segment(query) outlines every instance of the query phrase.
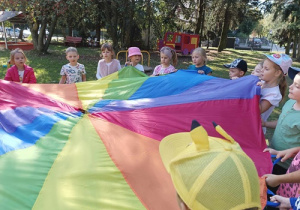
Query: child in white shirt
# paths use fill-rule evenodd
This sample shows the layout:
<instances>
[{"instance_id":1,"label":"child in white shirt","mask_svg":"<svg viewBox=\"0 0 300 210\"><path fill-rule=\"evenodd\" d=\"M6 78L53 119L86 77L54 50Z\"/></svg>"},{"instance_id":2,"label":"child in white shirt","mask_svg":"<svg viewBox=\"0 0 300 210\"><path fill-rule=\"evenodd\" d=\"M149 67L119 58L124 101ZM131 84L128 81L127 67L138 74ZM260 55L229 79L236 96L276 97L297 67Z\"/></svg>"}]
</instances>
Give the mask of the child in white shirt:
<instances>
[{"instance_id":1,"label":"child in white shirt","mask_svg":"<svg viewBox=\"0 0 300 210\"><path fill-rule=\"evenodd\" d=\"M268 118L272 112L275 106L279 106L279 102L280 103L284 97L286 88L287 88L287 84L285 76L287 74L288 70L292 63L292 59L288 55L284 54L275 54L271 55L266 55L267 59L264 60L261 78L264 82L262 85L261 93L260 104L259 103L261 113L261 117L263 121L267 121ZM263 127L264 133L266 133L266 129Z\"/></svg>"},{"instance_id":2,"label":"child in white shirt","mask_svg":"<svg viewBox=\"0 0 300 210\"><path fill-rule=\"evenodd\" d=\"M101 78L113 73L116 72L121 69L121 66L119 60L115 59L114 58L114 51L112 45L108 43L106 43L101 46L101 50L103 59L99 60L98 64L97 71L96 75L97 79L101 79Z\"/></svg>"},{"instance_id":3,"label":"child in white shirt","mask_svg":"<svg viewBox=\"0 0 300 210\"><path fill-rule=\"evenodd\" d=\"M69 62L69 63L63 66L60 73L61 77L59 84L70 84L79 82L86 81L86 73L84 65L77 62L79 58L79 55L77 49L73 47L70 47L66 49L66 58Z\"/></svg>"}]
</instances>

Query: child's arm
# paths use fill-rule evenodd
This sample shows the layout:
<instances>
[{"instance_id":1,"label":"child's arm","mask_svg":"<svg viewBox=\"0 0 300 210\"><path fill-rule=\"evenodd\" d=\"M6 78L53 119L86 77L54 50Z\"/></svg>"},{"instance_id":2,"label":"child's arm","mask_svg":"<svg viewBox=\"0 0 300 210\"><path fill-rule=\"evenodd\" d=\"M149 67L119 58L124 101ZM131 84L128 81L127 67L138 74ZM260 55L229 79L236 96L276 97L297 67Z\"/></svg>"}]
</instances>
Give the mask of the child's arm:
<instances>
[{"instance_id":1,"label":"child's arm","mask_svg":"<svg viewBox=\"0 0 300 210\"><path fill-rule=\"evenodd\" d=\"M128 61L126 63L125 61L125 66L131 65L132 67L132 62Z\"/></svg>"},{"instance_id":2,"label":"child's arm","mask_svg":"<svg viewBox=\"0 0 300 210\"><path fill-rule=\"evenodd\" d=\"M119 60L117 60L118 62L118 72L121 68L121 66Z\"/></svg>"},{"instance_id":3,"label":"child's arm","mask_svg":"<svg viewBox=\"0 0 300 210\"><path fill-rule=\"evenodd\" d=\"M66 80L66 75L62 75L61 79L59 83L60 84L65 84Z\"/></svg>"},{"instance_id":4,"label":"child's arm","mask_svg":"<svg viewBox=\"0 0 300 210\"><path fill-rule=\"evenodd\" d=\"M67 76L65 70L65 65L63 65L60 72L61 78L59 84L65 84L66 82Z\"/></svg>"},{"instance_id":5,"label":"child's arm","mask_svg":"<svg viewBox=\"0 0 300 210\"><path fill-rule=\"evenodd\" d=\"M300 152L300 147L294 147L296 148L291 148L286 150L280 151L278 153L276 157L278 157L276 158L282 157L281 162L285 162L284 161L297 155L298 152Z\"/></svg>"},{"instance_id":6,"label":"child's arm","mask_svg":"<svg viewBox=\"0 0 300 210\"><path fill-rule=\"evenodd\" d=\"M277 125L277 121L262 121L262 127L272 128L275 129Z\"/></svg>"},{"instance_id":7,"label":"child's arm","mask_svg":"<svg viewBox=\"0 0 300 210\"><path fill-rule=\"evenodd\" d=\"M97 79L101 79L102 78L100 74L100 60L98 63L96 77Z\"/></svg>"},{"instance_id":8,"label":"child's arm","mask_svg":"<svg viewBox=\"0 0 300 210\"><path fill-rule=\"evenodd\" d=\"M268 100L264 100L264 99L260 102L259 106L261 114L262 113L263 113L269 109L272 105Z\"/></svg>"},{"instance_id":9,"label":"child's arm","mask_svg":"<svg viewBox=\"0 0 300 210\"><path fill-rule=\"evenodd\" d=\"M264 82L260 81L258 83L257 81L257 86L258 86L262 87L263 83Z\"/></svg>"},{"instance_id":10,"label":"child's arm","mask_svg":"<svg viewBox=\"0 0 300 210\"><path fill-rule=\"evenodd\" d=\"M86 71L84 65L82 65L81 68L82 82L85 82L86 80Z\"/></svg>"},{"instance_id":11,"label":"child's arm","mask_svg":"<svg viewBox=\"0 0 300 210\"><path fill-rule=\"evenodd\" d=\"M4 78L4 80L9 81L13 81L10 69L8 69Z\"/></svg>"},{"instance_id":12,"label":"child's arm","mask_svg":"<svg viewBox=\"0 0 300 210\"><path fill-rule=\"evenodd\" d=\"M266 182L268 186L275 187L282 183L300 183L300 170L295 171L290 173L280 175L268 174L263 175L263 178L266 178Z\"/></svg>"},{"instance_id":13,"label":"child's arm","mask_svg":"<svg viewBox=\"0 0 300 210\"><path fill-rule=\"evenodd\" d=\"M300 152L300 147L294 147L296 148L292 148L280 151L274 150L276 149L268 148L264 149L263 153L264 152L270 152L270 154L275 155L276 155L276 158L280 158L280 157L282 158L281 161L282 162L286 161L287 159L292 158L299 152Z\"/></svg>"},{"instance_id":14,"label":"child's arm","mask_svg":"<svg viewBox=\"0 0 300 210\"><path fill-rule=\"evenodd\" d=\"M37 83L35 75L33 70L32 72L30 72L29 78L30 76L29 80L29 83Z\"/></svg>"},{"instance_id":15,"label":"child's arm","mask_svg":"<svg viewBox=\"0 0 300 210\"><path fill-rule=\"evenodd\" d=\"M278 203L280 203L280 206L279 204L278 208L283 209L290 209L291 207L290 198L285 197L277 195L270 197L270 201Z\"/></svg>"},{"instance_id":16,"label":"child's arm","mask_svg":"<svg viewBox=\"0 0 300 210\"><path fill-rule=\"evenodd\" d=\"M157 76L158 74L157 73L159 66L156 66L153 71L152 75L150 76Z\"/></svg>"},{"instance_id":17,"label":"child's arm","mask_svg":"<svg viewBox=\"0 0 300 210\"><path fill-rule=\"evenodd\" d=\"M205 74L210 76L211 74L212 76L212 69L208 67L207 66L207 70L204 72Z\"/></svg>"},{"instance_id":18,"label":"child's arm","mask_svg":"<svg viewBox=\"0 0 300 210\"><path fill-rule=\"evenodd\" d=\"M287 174L279 175L280 176L279 179L281 182L282 183L300 183L300 170L298 170Z\"/></svg>"},{"instance_id":19,"label":"child's arm","mask_svg":"<svg viewBox=\"0 0 300 210\"><path fill-rule=\"evenodd\" d=\"M86 74L82 74L82 81L85 82L86 80Z\"/></svg>"}]
</instances>

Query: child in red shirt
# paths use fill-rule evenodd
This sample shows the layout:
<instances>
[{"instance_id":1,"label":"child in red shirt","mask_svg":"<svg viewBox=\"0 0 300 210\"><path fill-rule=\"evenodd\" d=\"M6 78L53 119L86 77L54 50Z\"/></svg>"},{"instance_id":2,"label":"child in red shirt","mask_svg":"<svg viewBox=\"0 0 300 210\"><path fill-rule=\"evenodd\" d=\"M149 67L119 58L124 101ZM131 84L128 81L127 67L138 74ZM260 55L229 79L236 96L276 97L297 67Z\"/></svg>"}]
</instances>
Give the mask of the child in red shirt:
<instances>
[{"instance_id":1,"label":"child in red shirt","mask_svg":"<svg viewBox=\"0 0 300 210\"><path fill-rule=\"evenodd\" d=\"M25 83L36 83L36 78L33 70L34 69L29 66L25 65L25 63L27 60L27 59L23 50L19 48L14 49L16 50L11 51L10 55L10 59L11 63L13 66L7 70L4 80L16 82Z\"/></svg>"}]
</instances>

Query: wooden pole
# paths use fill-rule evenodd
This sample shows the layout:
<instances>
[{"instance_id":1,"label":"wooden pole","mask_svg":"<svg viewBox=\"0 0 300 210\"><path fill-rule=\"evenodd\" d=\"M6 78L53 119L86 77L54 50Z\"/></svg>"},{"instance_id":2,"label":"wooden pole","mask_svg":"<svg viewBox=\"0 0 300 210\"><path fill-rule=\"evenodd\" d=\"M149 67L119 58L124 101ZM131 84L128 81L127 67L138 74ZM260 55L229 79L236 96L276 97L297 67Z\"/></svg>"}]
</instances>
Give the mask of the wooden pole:
<instances>
[{"instance_id":1,"label":"wooden pole","mask_svg":"<svg viewBox=\"0 0 300 210\"><path fill-rule=\"evenodd\" d=\"M15 32L15 24L13 22L13 33L15 38L15 42L16 44L17 40Z\"/></svg>"},{"instance_id":2,"label":"wooden pole","mask_svg":"<svg viewBox=\"0 0 300 210\"><path fill-rule=\"evenodd\" d=\"M2 26L4 35L5 43L5 48L8 49L7 40L6 34L6 30L4 24L4 22L2 22Z\"/></svg>"}]
</instances>

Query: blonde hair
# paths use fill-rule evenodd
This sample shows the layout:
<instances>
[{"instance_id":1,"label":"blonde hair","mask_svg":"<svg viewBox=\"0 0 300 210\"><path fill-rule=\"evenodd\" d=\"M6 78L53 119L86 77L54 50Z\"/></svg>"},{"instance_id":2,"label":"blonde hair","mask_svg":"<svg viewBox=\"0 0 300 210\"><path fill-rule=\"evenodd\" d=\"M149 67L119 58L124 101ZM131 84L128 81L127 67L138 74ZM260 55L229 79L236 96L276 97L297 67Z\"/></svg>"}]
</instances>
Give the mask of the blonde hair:
<instances>
[{"instance_id":1,"label":"blonde hair","mask_svg":"<svg viewBox=\"0 0 300 210\"><path fill-rule=\"evenodd\" d=\"M76 48L74 47L68 47L66 50L66 55L70 52L74 52L78 54L78 52Z\"/></svg>"},{"instance_id":2,"label":"blonde hair","mask_svg":"<svg viewBox=\"0 0 300 210\"><path fill-rule=\"evenodd\" d=\"M112 57L111 58L113 59L115 55L112 45L108 43L104 43L101 47L101 53L103 50L104 52L106 48L107 50L112 52Z\"/></svg>"},{"instance_id":3,"label":"blonde hair","mask_svg":"<svg viewBox=\"0 0 300 210\"><path fill-rule=\"evenodd\" d=\"M175 50L169 47L162 47L160 51L160 53L162 53L168 55L168 52L172 53L171 54L171 56L167 56L172 60L173 66L176 66L177 64L178 59L177 61L177 55Z\"/></svg>"},{"instance_id":4,"label":"blonde hair","mask_svg":"<svg viewBox=\"0 0 300 210\"><path fill-rule=\"evenodd\" d=\"M282 100L280 101L281 103L284 99L287 87L287 83L286 78L280 66L273 62L273 61L267 58L270 62L271 61L271 64L276 71L280 71L281 73L278 79L278 83L281 95L282 95Z\"/></svg>"},{"instance_id":5,"label":"blonde hair","mask_svg":"<svg viewBox=\"0 0 300 210\"><path fill-rule=\"evenodd\" d=\"M25 63L27 60L27 58L23 50L19 48L17 48L13 50L10 52L10 63L13 65L15 65L14 58L16 53L20 53L23 54L23 55L25 59Z\"/></svg>"},{"instance_id":6,"label":"blonde hair","mask_svg":"<svg viewBox=\"0 0 300 210\"><path fill-rule=\"evenodd\" d=\"M263 68L263 65L264 61L262 61L258 63L255 67L258 65L262 68Z\"/></svg>"},{"instance_id":7,"label":"blonde hair","mask_svg":"<svg viewBox=\"0 0 300 210\"><path fill-rule=\"evenodd\" d=\"M193 50L195 51L192 52L192 56L195 52L196 53L200 55L204 58L204 62L205 66L207 63L207 59L206 52L203 48L199 47Z\"/></svg>"}]
</instances>

